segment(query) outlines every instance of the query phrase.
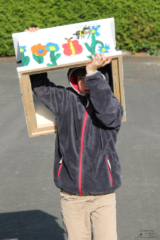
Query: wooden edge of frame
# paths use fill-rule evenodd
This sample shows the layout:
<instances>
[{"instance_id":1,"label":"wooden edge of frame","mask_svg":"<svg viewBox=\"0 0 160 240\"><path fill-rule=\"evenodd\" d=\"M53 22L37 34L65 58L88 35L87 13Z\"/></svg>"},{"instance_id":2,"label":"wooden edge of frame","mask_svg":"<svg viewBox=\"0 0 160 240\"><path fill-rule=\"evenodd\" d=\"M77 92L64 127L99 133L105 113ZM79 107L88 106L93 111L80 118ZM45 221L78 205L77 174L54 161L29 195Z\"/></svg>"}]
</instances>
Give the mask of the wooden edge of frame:
<instances>
[{"instance_id":1,"label":"wooden edge of frame","mask_svg":"<svg viewBox=\"0 0 160 240\"><path fill-rule=\"evenodd\" d=\"M113 88L114 94L117 99L121 102L119 87L119 75L118 62L118 58L114 58L116 59L112 59L112 72Z\"/></svg>"},{"instance_id":2,"label":"wooden edge of frame","mask_svg":"<svg viewBox=\"0 0 160 240\"><path fill-rule=\"evenodd\" d=\"M56 133L57 129L57 127L55 126L53 127L42 129L40 129L35 132L32 132L30 135L29 133L29 137L33 137L46 135Z\"/></svg>"},{"instance_id":3,"label":"wooden edge of frame","mask_svg":"<svg viewBox=\"0 0 160 240\"><path fill-rule=\"evenodd\" d=\"M122 119L122 122L126 122L126 113L125 98L124 85L123 72L123 68L122 55L120 55L119 57L118 55L119 62L118 60L119 74L119 81L120 89L121 103L123 107L124 111Z\"/></svg>"},{"instance_id":4,"label":"wooden edge of frame","mask_svg":"<svg viewBox=\"0 0 160 240\"><path fill-rule=\"evenodd\" d=\"M28 70L20 70L20 68L18 68L18 72L22 74L26 74L30 75L37 74L50 71L63 69L68 68L85 66L87 64L91 62L91 60L84 60L86 61L76 62L73 64L74 63L69 63L55 66L47 67L40 68L36 69ZM112 57L112 60L118 57L120 55L116 55ZM110 57L109 56L107 57L106 58L106 59Z\"/></svg>"},{"instance_id":5,"label":"wooden edge of frame","mask_svg":"<svg viewBox=\"0 0 160 240\"><path fill-rule=\"evenodd\" d=\"M84 66L90 62L90 60L86 60L86 61L74 63L69 64L65 64L58 66L46 67L38 69L28 70L22 71L18 71L20 85L22 96L27 125L28 129L29 137L32 137L46 135L50 134L55 133L57 129L56 125L51 127L44 127L38 128L35 113L34 102L33 97L30 80L30 75L34 74L63 69L65 68L76 67ZM112 57L112 72L113 84L114 95L118 98L122 105L124 109L124 113L123 115L122 122L126 121L125 102L124 89L123 84L123 80L122 59L122 55L116 55ZM115 66L114 68L113 66L114 64Z\"/></svg>"},{"instance_id":6,"label":"wooden edge of frame","mask_svg":"<svg viewBox=\"0 0 160 240\"><path fill-rule=\"evenodd\" d=\"M126 121L126 117L125 102L124 90L123 81L122 59L122 55L118 55L120 56L116 56L116 58L113 58L112 61L112 72L113 86L113 90L115 97L119 100L123 107L124 111L122 119L122 122L124 122Z\"/></svg>"},{"instance_id":7,"label":"wooden edge of frame","mask_svg":"<svg viewBox=\"0 0 160 240\"><path fill-rule=\"evenodd\" d=\"M28 74L21 74L20 83L22 96L24 108L25 113L26 117L26 120L28 128L29 135L33 134L32 133L32 132L37 130L37 123L35 113L33 97L32 91L31 87L30 78Z\"/></svg>"}]
</instances>

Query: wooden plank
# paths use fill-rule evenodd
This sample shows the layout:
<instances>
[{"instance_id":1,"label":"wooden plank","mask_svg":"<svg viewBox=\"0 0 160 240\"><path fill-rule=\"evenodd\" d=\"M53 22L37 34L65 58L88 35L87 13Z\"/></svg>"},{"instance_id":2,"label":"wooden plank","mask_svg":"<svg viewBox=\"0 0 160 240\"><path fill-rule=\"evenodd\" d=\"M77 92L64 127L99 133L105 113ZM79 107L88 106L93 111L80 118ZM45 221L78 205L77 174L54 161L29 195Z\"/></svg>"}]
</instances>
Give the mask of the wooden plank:
<instances>
[{"instance_id":1,"label":"wooden plank","mask_svg":"<svg viewBox=\"0 0 160 240\"><path fill-rule=\"evenodd\" d=\"M27 74L22 74L20 83L21 87L22 96L24 105L24 107L26 118L28 129L29 135L30 137L33 131L37 131L37 125L35 113L33 98L32 89L31 90L30 76Z\"/></svg>"},{"instance_id":2,"label":"wooden plank","mask_svg":"<svg viewBox=\"0 0 160 240\"><path fill-rule=\"evenodd\" d=\"M123 66L122 59L122 55L120 55L119 57L118 55L118 60L119 76L119 83L120 89L121 103L123 107L124 111L122 119L122 122L125 122L126 120L126 114L125 99L124 87L123 72Z\"/></svg>"},{"instance_id":3,"label":"wooden plank","mask_svg":"<svg viewBox=\"0 0 160 240\"><path fill-rule=\"evenodd\" d=\"M37 122L34 104L32 89L31 90L30 76L27 74L20 74L19 72L19 79L22 97L24 108L26 119L28 130L29 137L38 136L44 135L52 133L55 133L57 128L55 123L47 124L43 124L39 126L37 126Z\"/></svg>"},{"instance_id":4,"label":"wooden plank","mask_svg":"<svg viewBox=\"0 0 160 240\"><path fill-rule=\"evenodd\" d=\"M55 122L53 120L53 123L43 122L43 124L37 125L37 122L35 110L33 97L30 80L30 75L37 73L44 73L42 72L57 70L62 69L67 67L68 69L69 65L64 65L51 67L47 67L37 70L30 71L28 70L21 73L17 73L19 74L19 78L22 95L23 102L26 118L28 128L28 132L30 137L45 135L55 133L57 129ZM122 57L118 55L112 58L112 70L113 88L114 94L119 100L123 106L125 111L125 102L124 93L123 82L122 61ZM87 60L87 61L75 63L74 66L71 63L71 67L76 67L83 66L90 62L90 60ZM124 110L124 113L122 121L126 121L126 115Z\"/></svg>"},{"instance_id":5,"label":"wooden plank","mask_svg":"<svg viewBox=\"0 0 160 240\"><path fill-rule=\"evenodd\" d=\"M42 129L41 130L37 130L37 131L32 133L30 137L33 137L46 135L56 133L57 130L56 125L55 127Z\"/></svg>"},{"instance_id":6,"label":"wooden plank","mask_svg":"<svg viewBox=\"0 0 160 240\"><path fill-rule=\"evenodd\" d=\"M19 66L19 69L18 69L20 73L25 73L30 75L34 74L38 74L40 73L52 71L59 70L67 68L77 67L84 66L90 62L92 61L90 60L85 60L87 61L75 62L73 66L73 63L71 63L63 64L50 67L46 67L30 70L21 70Z\"/></svg>"},{"instance_id":7,"label":"wooden plank","mask_svg":"<svg viewBox=\"0 0 160 240\"><path fill-rule=\"evenodd\" d=\"M45 67L36 69L28 70L21 70L21 67L18 68L18 72L21 73L25 74L24 73L31 75L34 74L38 74L40 73L52 71L59 70L67 68L71 68L85 66L91 62L91 60L84 60L86 61L75 62L74 64L72 63L63 64L49 67ZM115 57L114 55L112 59L115 59L120 55L116 55ZM106 59L108 58L107 56Z\"/></svg>"},{"instance_id":8,"label":"wooden plank","mask_svg":"<svg viewBox=\"0 0 160 240\"><path fill-rule=\"evenodd\" d=\"M113 89L115 97L121 102L120 94L119 79L119 73L118 62L118 58L114 58L113 60L112 58L112 73L113 85Z\"/></svg>"},{"instance_id":9,"label":"wooden plank","mask_svg":"<svg viewBox=\"0 0 160 240\"><path fill-rule=\"evenodd\" d=\"M25 115L26 119L27 129L28 127L28 133L30 137L31 135L31 127L29 123L27 118L28 114L27 109L27 105L24 92L24 87L23 83L22 74L20 73L18 73L19 80L21 92L22 99L24 110Z\"/></svg>"},{"instance_id":10,"label":"wooden plank","mask_svg":"<svg viewBox=\"0 0 160 240\"><path fill-rule=\"evenodd\" d=\"M123 107L124 111L122 119L122 122L124 122L126 121L126 117L125 100L124 91L123 80L122 57L120 54L119 56L116 57L118 58L113 58L112 61L112 74L113 84L113 88L114 94L118 100L119 100Z\"/></svg>"}]
</instances>

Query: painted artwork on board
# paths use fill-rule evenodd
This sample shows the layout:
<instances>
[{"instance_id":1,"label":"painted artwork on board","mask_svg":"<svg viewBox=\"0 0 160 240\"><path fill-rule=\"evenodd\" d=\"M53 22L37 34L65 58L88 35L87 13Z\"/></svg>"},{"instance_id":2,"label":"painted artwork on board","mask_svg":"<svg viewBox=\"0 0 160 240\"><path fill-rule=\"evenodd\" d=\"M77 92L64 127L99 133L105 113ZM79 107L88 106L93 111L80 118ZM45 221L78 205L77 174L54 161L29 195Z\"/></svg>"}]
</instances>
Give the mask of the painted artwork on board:
<instances>
[{"instance_id":1,"label":"painted artwork on board","mask_svg":"<svg viewBox=\"0 0 160 240\"><path fill-rule=\"evenodd\" d=\"M82 45L79 44L78 40L72 40L72 36L71 38L65 40L67 40L67 43L63 44L62 46L64 49L63 53L67 56L71 56L72 55L74 56L78 54L81 54L83 50Z\"/></svg>"},{"instance_id":2,"label":"painted artwork on board","mask_svg":"<svg viewBox=\"0 0 160 240\"><path fill-rule=\"evenodd\" d=\"M103 20L102 21L98 21L88 22L89 24L82 23L51 28L38 30L37 32L33 33L28 32L22 33L22 36L18 39L19 49L19 55L22 59L17 59L18 66L28 67L26 69L34 68L55 66L57 65L82 61L89 59L91 59L91 55L95 55L95 53L103 53L106 55L112 54L115 50L115 42L113 38L113 32L110 25Z\"/></svg>"}]
</instances>

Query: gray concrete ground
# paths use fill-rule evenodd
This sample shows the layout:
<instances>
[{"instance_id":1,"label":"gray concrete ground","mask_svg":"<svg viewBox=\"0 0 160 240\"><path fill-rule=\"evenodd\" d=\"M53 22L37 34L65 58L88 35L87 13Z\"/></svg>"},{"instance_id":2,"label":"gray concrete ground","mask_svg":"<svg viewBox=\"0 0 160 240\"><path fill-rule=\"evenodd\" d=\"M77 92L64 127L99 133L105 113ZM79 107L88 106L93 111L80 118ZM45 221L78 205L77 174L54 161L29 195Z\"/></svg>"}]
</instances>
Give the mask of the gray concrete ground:
<instances>
[{"instance_id":1,"label":"gray concrete ground","mask_svg":"<svg viewBox=\"0 0 160 240\"><path fill-rule=\"evenodd\" d=\"M59 191L54 185L52 172L55 135L51 135L33 138L29 138L26 125L16 68L16 64L15 59L1 59L0 62L0 240L4 239L33 240L64 240L64 234L60 210L60 202ZM117 216L118 240L153 239L160 240L160 147L160 58L156 57L136 57L126 56L123 58L124 68L124 79L126 102L127 122L122 124L122 127L118 137L117 148L122 167L122 187L117 190ZM50 78L59 84L67 86L66 75L66 70L49 74Z\"/></svg>"}]
</instances>

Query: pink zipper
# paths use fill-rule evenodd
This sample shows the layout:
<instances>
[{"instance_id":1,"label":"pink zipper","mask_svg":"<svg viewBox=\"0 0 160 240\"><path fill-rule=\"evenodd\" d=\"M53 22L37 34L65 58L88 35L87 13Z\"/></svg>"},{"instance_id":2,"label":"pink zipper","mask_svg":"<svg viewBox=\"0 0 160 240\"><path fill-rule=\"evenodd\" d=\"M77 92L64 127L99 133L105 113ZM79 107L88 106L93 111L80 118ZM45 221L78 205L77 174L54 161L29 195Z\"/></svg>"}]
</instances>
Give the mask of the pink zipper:
<instances>
[{"instance_id":1,"label":"pink zipper","mask_svg":"<svg viewBox=\"0 0 160 240\"><path fill-rule=\"evenodd\" d=\"M62 166L63 162L62 162L59 167L58 170L57 178L59 178L60 173Z\"/></svg>"},{"instance_id":2,"label":"pink zipper","mask_svg":"<svg viewBox=\"0 0 160 240\"><path fill-rule=\"evenodd\" d=\"M111 186L113 186L113 181L111 173L111 167L110 163L109 158L106 159L107 161L108 170L110 179Z\"/></svg>"},{"instance_id":3,"label":"pink zipper","mask_svg":"<svg viewBox=\"0 0 160 240\"><path fill-rule=\"evenodd\" d=\"M85 129L87 118L88 113L90 105L89 105L86 110L84 118L82 127L81 142L80 154L80 158L79 173L79 195L82 196L81 182L82 168L82 164L83 150L83 141L84 137Z\"/></svg>"}]
</instances>

